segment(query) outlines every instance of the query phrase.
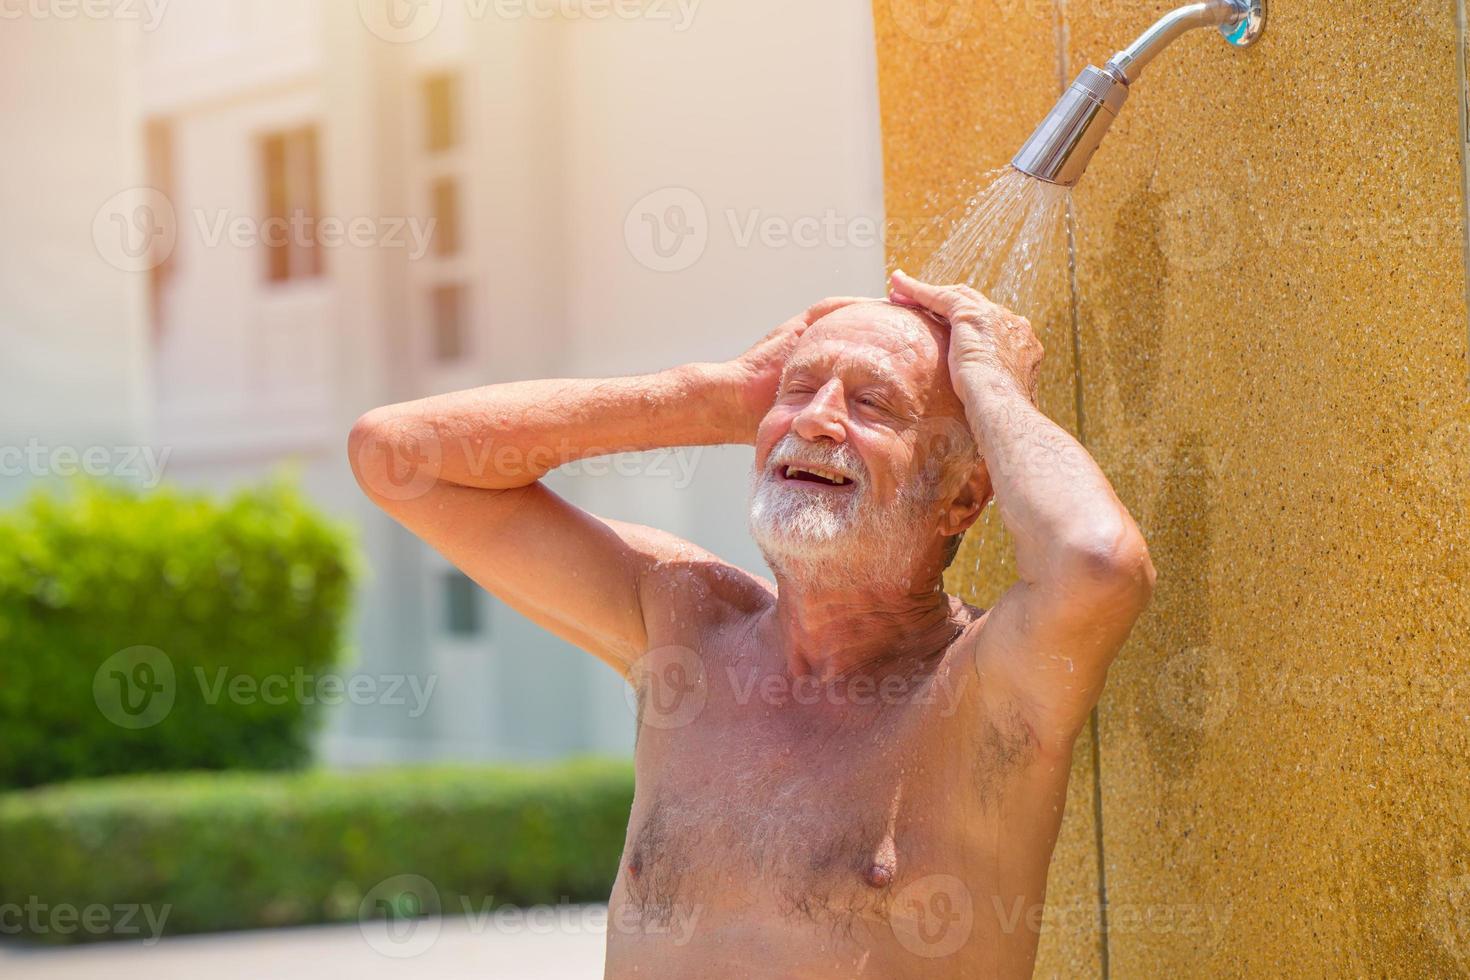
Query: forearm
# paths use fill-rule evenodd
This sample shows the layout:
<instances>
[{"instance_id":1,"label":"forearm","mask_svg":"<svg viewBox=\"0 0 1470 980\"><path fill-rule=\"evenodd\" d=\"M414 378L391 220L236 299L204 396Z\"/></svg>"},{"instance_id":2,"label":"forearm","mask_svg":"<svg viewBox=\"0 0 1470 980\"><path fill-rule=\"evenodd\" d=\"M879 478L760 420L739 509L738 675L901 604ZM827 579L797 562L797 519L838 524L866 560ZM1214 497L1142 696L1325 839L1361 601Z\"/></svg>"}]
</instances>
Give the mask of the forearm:
<instances>
[{"instance_id":1,"label":"forearm","mask_svg":"<svg viewBox=\"0 0 1470 980\"><path fill-rule=\"evenodd\" d=\"M1010 374L988 365L961 372L956 380L979 451L986 462L1002 520L1014 540L1019 574L1027 581L1106 577L1129 574L1129 567L1147 561L1140 532L1094 460L1079 442L1035 407Z\"/></svg>"},{"instance_id":2,"label":"forearm","mask_svg":"<svg viewBox=\"0 0 1470 980\"><path fill-rule=\"evenodd\" d=\"M437 462L440 481L484 489L508 489L532 484L554 468L579 459L621 452L632 452L679 446L711 445L732 441L741 430L738 398L727 372L719 365L697 363L650 375L604 379L550 379L494 385L382 408L366 415L358 427L422 456L427 447L411 445L432 439L426 454Z\"/></svg>"}]
</instances>

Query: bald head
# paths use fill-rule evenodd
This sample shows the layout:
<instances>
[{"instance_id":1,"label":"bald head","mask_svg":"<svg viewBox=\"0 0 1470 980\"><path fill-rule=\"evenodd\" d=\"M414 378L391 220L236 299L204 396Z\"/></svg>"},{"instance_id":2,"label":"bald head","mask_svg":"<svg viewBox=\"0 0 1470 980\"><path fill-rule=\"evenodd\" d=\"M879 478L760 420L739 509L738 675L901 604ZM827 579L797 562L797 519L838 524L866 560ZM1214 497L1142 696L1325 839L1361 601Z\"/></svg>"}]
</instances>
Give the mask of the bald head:
<instances>
[{"instance_id":1,"label":"bald head","mask_svg":"<svg viewBox=\"0 0 1470 980\"><path fill-rule=\"evenodd\" d=\"M787 367L821 363L828 368L862 363L904 388L917 417L947 416L964 420L964 409L952 386L948 369L949 327L925 311L884 301L871 301L846 305L815 322L804 334L789 358Z\"/></svg>"}]
</instances>

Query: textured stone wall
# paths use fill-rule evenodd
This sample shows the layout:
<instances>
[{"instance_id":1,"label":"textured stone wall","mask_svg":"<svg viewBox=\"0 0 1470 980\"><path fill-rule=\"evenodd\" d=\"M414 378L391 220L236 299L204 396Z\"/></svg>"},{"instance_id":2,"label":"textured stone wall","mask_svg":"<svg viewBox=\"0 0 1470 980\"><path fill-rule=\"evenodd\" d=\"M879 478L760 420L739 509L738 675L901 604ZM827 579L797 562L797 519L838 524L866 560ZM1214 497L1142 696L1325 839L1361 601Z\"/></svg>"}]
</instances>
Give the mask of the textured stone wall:
<instances>
[{"instance_id":1,"label":"textured stone wall","mask_svg":"<svg viewBox=\"0 0 1470 980\"><path fill-rule=\"evenodd\" d=\"M1113 670L1092 737L1078 746L1069 809L1054 865L1037 976L1450 976L1470 974L1470 409L1455 0L1275 0L1266 39L1243 53L1203 30L1178 42L1150 67L1076 194L1076 273L1055 310L1035 319L1048 350L1043 407L1087 443L1144 529L1160 574L1156 599ZM954 198L965 179L1003 164L1083 64L1101 63L1168 8L1129 0L875 0L892 262L916 269L933 243L908 234L925 211ZM972 533L950 584L984 603L1009 583L1008 546L993 514Z\"/></svg>"}]
</instances>

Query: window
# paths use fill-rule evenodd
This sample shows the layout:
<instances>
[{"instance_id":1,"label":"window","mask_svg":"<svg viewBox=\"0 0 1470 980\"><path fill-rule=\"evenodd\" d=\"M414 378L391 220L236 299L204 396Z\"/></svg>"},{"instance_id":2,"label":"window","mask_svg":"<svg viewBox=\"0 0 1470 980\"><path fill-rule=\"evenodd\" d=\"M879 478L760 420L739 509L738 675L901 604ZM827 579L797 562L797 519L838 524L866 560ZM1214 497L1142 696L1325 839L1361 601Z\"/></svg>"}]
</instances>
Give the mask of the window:
<instances>
[{"instance_id":1,"label":"window","mask_svg":"<svg viewBox=\"0 0 1470 980\"><path fill-rule=\"evenodd\" d=\"M433 229L434 251L436 255L443 257L453 256L459 252L459 183L454 177L445 177L434 181L431 188L432 213L435 224Z\"/></svg>"},{"instance_id":2,"label":"window","mask_svg":"<svg viewBox=\"0 0 1470 980\"><path fill-rule=\"evenodd\" d=\"M458 570L451 570L443 576L443 589L445 600L445 629L450 635L464 637L479 635L482 629L482 613L481 590L475 582Z\"/></svg>"},{"instance_id":3,"label":"window","mask_svg":"<svg viewBox=\"0 0 1470 980\"><path fill-rule=\"evenodd\" d=\"M322 252L316 242L316 224L318 205L318 153L316 128L310 126L266 136L261 142L261 157L265 196L263 221L260 237L266 251L266 278L273 283L318 276L322 273Z\"/></svg>"},{"instance_id":4,"label":"window","mask_svg":"<svg viewBox=\"0 0 1470 980\"><path fill-rule=\"evenodd\" d=\"M152 187L171 200L174 195L174 144L172 127L167 119L155 119L148 122L145 128L146 173ZM162 306L164 293L175 273L174 251L170 251L162 260L153 264L150 273L149 305L153 336L156 343L162 332ZM164 244L161 239L155 239L155 249Z\"/></svg>"},{"instance_id":5,"label":"window","mask_svg":"<svg viewBox=\"0 0 1470 980\"><path fill-rule=\"evenodd\" d=\"M467 322L466 309L466 288L459 284L438 285L431 291L430 302L431 325L434 357L441 362L450 362L464 357L466 345L465 331Z\"/></svg>"},{"instance_id":6,"label":"window","mask_svg":"<svg viewBox=\"0 0 1470 980\"><path fill-rule=\"evenodd\" d=\"M453 73L428 77L423 84L423 100L425 127L425 147L429 153L439 153L454 148L459 143L458 122L458 79Z\"/></svg>"}]
</instances>

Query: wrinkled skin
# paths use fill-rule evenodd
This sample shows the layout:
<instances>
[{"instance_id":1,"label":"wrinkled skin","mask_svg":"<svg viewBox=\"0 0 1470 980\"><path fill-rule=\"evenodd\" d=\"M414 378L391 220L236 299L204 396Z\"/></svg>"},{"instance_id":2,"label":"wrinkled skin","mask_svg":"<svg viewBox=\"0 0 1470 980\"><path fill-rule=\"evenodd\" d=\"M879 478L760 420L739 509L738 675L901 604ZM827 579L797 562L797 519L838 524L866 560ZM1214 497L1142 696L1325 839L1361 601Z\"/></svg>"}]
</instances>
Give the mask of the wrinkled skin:
<instances>
[{"instance_id":1,"label":"wrinkled skin","mask_svg":"<svg viewBox=\"0 0 1470 980\"><path fill-rule=\"evenodd\" d=\"M1101 690L1107 667L1150 597L1154 575L1141 534L1085 450L1034 406L1041 349L1028 323L964 287L937 288L896 273L888 301L830 299L778 328L733 363L696 365L638 378L518 382L377 410L358 421L349 446L357 478L374 500L506 602L626 675L637 711L637 788L621 867L609 902L608 977L1027 977L1035 955L1048 865L1063 811L1073 744ZM538 481L555 464L610 451L733 442L754 444L752 527L777 577L774 584L662 532L592 516L559 499ZM1015 543L1019 581L988 611L944 593L941 576L953 542L993 498ZM428 461L431 472L405 492L404 460ZM787 469L803 463L818 467L819 479Z\"/></svg>"}]
</instances>

